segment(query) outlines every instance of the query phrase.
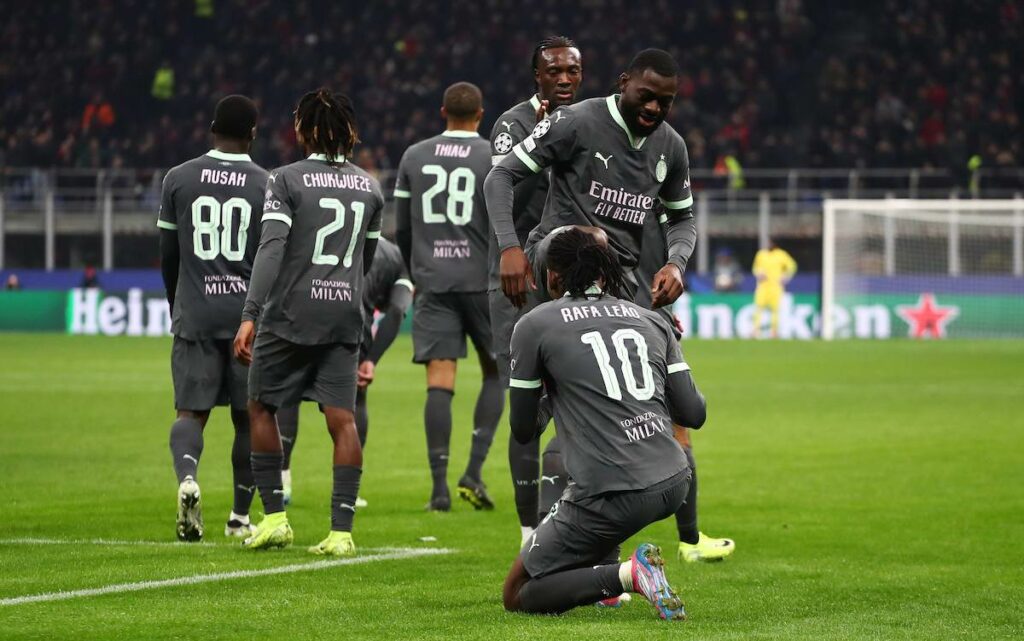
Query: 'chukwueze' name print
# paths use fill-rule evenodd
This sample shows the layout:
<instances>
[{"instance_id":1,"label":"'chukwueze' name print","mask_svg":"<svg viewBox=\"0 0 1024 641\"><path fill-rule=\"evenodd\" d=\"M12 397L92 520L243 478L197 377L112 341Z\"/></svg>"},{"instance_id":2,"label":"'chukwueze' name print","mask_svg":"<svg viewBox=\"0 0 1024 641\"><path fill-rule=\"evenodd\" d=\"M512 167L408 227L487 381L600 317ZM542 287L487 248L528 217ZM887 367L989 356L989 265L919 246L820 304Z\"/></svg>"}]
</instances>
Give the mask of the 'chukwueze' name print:
<instances>
[{"instance_id":1,"label":"'chukwueze' name print","mask_svg":"<svg viewBox=\"0 0 1024 641\"><path fill-rule=\"evenodd\" d=\"M588 195L599 200L593 213L599 216L642 226L647 216L654 205L654 198L643 194L636 194L620 188L608 187L597 181L592 180Z\"/></svg>"},{"instance_id":2,"label":"'chukwueze' name print","mask_svg":"<svg viewBox=\"0 0 1024 641\"><path fill-rule=\"evenodd\" d=\"M303 185L308 188L314 187L327 188L343 189L366 192L372 192L371 181L369 177L352 174L329 172L316 172L312 173L302 173L302 179Z\"/></svg>"}]
</instances>

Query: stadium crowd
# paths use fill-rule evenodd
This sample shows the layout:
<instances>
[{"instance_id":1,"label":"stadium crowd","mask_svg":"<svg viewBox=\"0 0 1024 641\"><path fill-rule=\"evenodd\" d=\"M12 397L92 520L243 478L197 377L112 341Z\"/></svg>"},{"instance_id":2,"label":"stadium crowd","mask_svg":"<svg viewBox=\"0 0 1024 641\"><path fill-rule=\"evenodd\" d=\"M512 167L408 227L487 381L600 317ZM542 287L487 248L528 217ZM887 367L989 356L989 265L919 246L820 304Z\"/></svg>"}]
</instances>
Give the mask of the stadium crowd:
<instances>
[{"instance_id":1,"label":"stadium crowd","mask_svg":"<svg viewBox=\"0 0 1024 641\"><path fill-rule=\"evenodd\" d=\"M369 170L393 168L407 144L437 131L439 94L451 81L469 80L482 86L490 118L522 99L531 79L531 46L544 34L565 33L580 42L586 68L582 96L603 95L638 46L663 46L675 55L684 69L671 122L688 141L692 167L713 167L731 154L747 167L946 167L963 172L973 156L990 168L1021 163L1020 115L1024 108L1024 68L1012 63L1024 54L1021 6L1012 0L882 0L856 3L856 10L842 10L825 3L779 0L738 3L604 0L536 6L492 0L439 3L422 0L340 1L170 0L162 3L98 0L12 4L1 28L0 166L167 167L207 148L208 114L215 99L235 91L254 96L262 108L261 131L253 157L266 167L295 159L292 111L298 95L324 83L353 96L362 132L357 162Z\"/></svg>"}]
</instances>

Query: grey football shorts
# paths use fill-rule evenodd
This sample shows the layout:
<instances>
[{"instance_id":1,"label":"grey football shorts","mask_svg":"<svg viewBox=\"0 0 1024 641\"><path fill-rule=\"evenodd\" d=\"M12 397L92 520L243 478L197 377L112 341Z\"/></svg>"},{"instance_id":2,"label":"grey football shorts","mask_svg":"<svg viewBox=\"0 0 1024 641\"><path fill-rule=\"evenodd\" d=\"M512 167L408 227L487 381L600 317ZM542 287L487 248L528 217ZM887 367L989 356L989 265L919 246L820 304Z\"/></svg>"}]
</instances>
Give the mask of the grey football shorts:
<instances>
[{"instance_id":1,"label":"grey football shorts","mask_svg":"<svg viewBox=\"0 0 1024 641\"><path fill-rule=\"evenodd\" d=\"M412 335L414 347L414 363L424 363L440 359L461 359L467 356L467 335L473 343L478 352L493 356L493 347L488 305L488 296L486 292L455 292L439 293L420 291L415 294Z\"/></svg>"},{"instance_id":2,"label":"grey football shorts","mask_svg":"<svg viewBox=\"0 0 1024 641\"><path fill-rule=\"evenodd\" d=\"M359 346L355 344L337 343L314 345L295 344L273 334L261 332L256 337L253 349L253 361L249 371L248 391L249 397L272 407L285 407L297 404L305 399L318 402L323 406L354 410L355 403Z\"/></svg>"},{"instance_id":3,"label":"grey football shorts","mask_svg":"<svg viewBox=\"0 0 1024 641\"><path fill-rule=\"evenodd\" d=\"M608 563L610 555L623 542L650 524L661 520L675 513L683 503L690 483L691 472L688 468L646 489L633 491L611 492L580 498L573 497L575 486L571 484L523 547L520 554L526 570L533 579L566 570Z\"/></svg>"},{"instance_id":4,"label":"grey football shorts","mask_svg":"<svg viewBox=\"0 0 1024 641\"><path fill-rule=\"evenodd\" d=\"M171 366L176 410L207 411L216 406L230 405L234 409L245 410L247 401L246 384L248 376L248 368L233 359L232 339L211 339L189 340L175 336L173 340Z\"/></svg>"}]
</instances>

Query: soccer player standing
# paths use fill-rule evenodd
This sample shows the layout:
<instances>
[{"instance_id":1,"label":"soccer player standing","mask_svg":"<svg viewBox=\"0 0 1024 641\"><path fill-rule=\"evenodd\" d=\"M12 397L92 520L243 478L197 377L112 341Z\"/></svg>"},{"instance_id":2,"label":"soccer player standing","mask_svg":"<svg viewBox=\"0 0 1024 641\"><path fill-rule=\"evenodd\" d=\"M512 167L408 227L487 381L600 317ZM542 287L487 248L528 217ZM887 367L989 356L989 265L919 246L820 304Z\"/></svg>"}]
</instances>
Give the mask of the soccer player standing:
<instances>
[{"instance_id":1,"label":"soccer player standing","mask_svg":"<svg viewBox=\"0 0 1024 641\"><path fill-rule=\"evenodd\" d=\"M394 192L396 207L396 238L416 286L413 321L414 362L426 364L427 390L424 418L433 488L427 510L449 511L451 503L447 480L450 435L452 429L451 404L454 392L457 360L467 355L467 335L474 343L484 378L474 411L471 453L465 472L458 482L458 494L478 509L494 508L480 474L504 407L504 391L493 356L487 297L487 266L489 225L482 192L483 182L490 168L490 146L477 132L483 112L481 91L472 83L460 82L446 88L441 114L448 124L445 132L413 145L402 155Z\"/></svg>"},{"instance_id":2,"label":"soccer player standing","mask_svg":"<svg viewBox=\"0 0 1024 641\"><path fill-rule=\"evenodd\" d=\"M547 389L572 483L531 537L525 542L506 579L503 594L506 610L553 614L629 592L642 593L665 619L685 619L683 605L666 580L659 548L644 542L625 563L617 563L618 547L633 534L676 511L686 496L690 475L686 457L672 435L672 422L700 427L707 416L704 399L695 386L672 331L664 317L622 298L626 280L615 254L601 235L575 226L554 231L547 248L547 289L555 299L528 312L515 327L511 348L512 366L510 420L514 436L522 442L534 437L542 427L537 418L542 388Z\"/></svg>"},{"instance_id":3,"label":"soccer player standing","mask_svg":"<svg viewBox=\"0 0 1024 641\"><path fill-rule=\"evenodd\" d=\"M778 337L778 312L785 290L785 286L797 271L797 264L790 254L778 246L774 239L769 239L768 247L760 249L755 256L752 271L757 280L754 299L755 309L753 320L753 330L755 339L760 336L763 309L768 309L770 314L770 334L773 339Z\"/></svg>"},{"instance_id":4,"label":"soccer player standing","mask_svg":"<svg viewBox=\"0 0 1024 641\"><path fill-rule=\"evenodd\" d=\"M295 135L309 157L273 171L269 177L262 221L262 233L249 291L234 344L236 357L251 364L248 405L252 426L252 470L267 515L244 544L253 549L287 546L294 539L283 504L281 439L273 413L280 407L294 405L304 398L320 403L333 443L333 490L331 502L331 532L309 552L327 555L348 555L356 552L351 533L362 468L362 454L354 418L359 344L363 330L362 296L364 275L371 263L379 236L384 199L376 179L347 160L358 138L354 111L348 97L322 89L304 94L295 111Z\"/></svg>"},{"instance_id":5,"label":"soccer player standing","mask_svg":"<svg viewBox=\"0 0 1024 641\"><path fill-rule=\"evenodd\" d=\"M582 79L582 64L580 51L574 41L564 35L544 38L535 48L531 62L537 94L505 112L497 119L491 132L492 162L497 164L512 151L513 147L529 137L539 121L558 108L573 102ZM561 494L566 484L556 441L550 441L544 455L544 466L542 475L539 439L521 444L510 433L508 454L516 506L524 541L538 525L540 517ZM494 347L500 374L506 388L509 376L509 346L513 328L524 311L512 304L502 291L499 268L500 254L495 234L490 232L488 297ZM525 244L530 233L540 221L548 189L548 172L543 170L516 184L512 215L519 244Z\"/></svg>"},{"instance_id":6,"label":"soccer player standing","mask_svg":"<svg viewBox=\"0 0 1024 641\"><path fill-rule=\"evenodd\" d=\"M201 540L204 531L197 471L203 448L203 432L214 405L230 405L235 434L232 453L234 504L224 533L229 536L248 536L253 485L249 459L250 438L246 399L247 369L231 359L231 341L245 298L258 239L255 226L268 173L250 160L248 153L255 135L258 112L251 98L233 94L218 102L211 127L215 149L170 170L164 178L158 225L160 232L161 270L172 315L173 348L171 360L177 417L170 430L170 447L178 483L177 537L187 541Z\"/></svg>"},{"instance_id":7,"label":"soccer player standing","mask_svg":"<svg viewBox=\"0 0 1024 641\"><path fill-rule=\"evenodd\" d=\"M378 241L371 270L366 274L363 297L364 331L360 347L355 417L361 447L365 449L369 422L367 403L368 386L373 382L377 365L398 334L407 310L412 302L413 287L400 252L395 244L382 237ZM291 457L298 437L299 405L279 408L276 415L281 437L284 457L282 475L285 506L290 503L292 494ZM375 310L381 313L376 332L372 331ZM366 501L359 497L355 507L365 507Z\"/></svg>"}]
</instances>

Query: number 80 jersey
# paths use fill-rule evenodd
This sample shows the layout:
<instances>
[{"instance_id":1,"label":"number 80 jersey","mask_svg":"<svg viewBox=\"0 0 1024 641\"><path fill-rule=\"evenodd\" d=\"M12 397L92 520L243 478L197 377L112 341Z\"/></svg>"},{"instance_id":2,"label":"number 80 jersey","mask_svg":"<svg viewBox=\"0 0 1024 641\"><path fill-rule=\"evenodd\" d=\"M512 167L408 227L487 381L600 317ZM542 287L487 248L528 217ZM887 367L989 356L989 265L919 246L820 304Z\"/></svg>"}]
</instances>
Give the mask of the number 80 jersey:
<instances>
[{"instance_id":1,"label":"number 80 jersey","mask_svg":"<svg viewBox=\"0 0 1024 641\"><path fill-rule=\"evenodd\" d=\"M282 260L260 318L260 331L266 331L297 344L360 343L362 332L362 298L364 286L363 250L366 240L380 238L384 200L378 181L364 170L342 158L330 163L323 154L313 154L308 158L274 170L268 179L262 218L264 224L275 221L287 225L288 231Z\"/></svg>"},{"instance_id":2,"label":"number 80 jersey","mask_svg":"<svg viewBox=\"0 0 1024 641\"><path fill-rule=\"evenodd\" d=\"M413 145L406 150L400 163L394 191L399 229L410 229L412 238L411 275L419 292L480 292L487 291L488 258L490 226L483 198L483 183L491 167L490 144L475 132L451 130Z\"/></svg>"},{"instance_id":3,"label":"number 80 jersey","mask_svg":"<svg viewBox=\"0 0 1024 641\"><path fill-rule=\"evenodd\" d=\"M164 177L158 228L177 231L180 257L180 264L172 323L172 334L188 340L232 338L236 332L259 239L258 225L268 173L253 162L247 154L231 154L214 150L171 169Z\"/></svg>"}]
</instances>

